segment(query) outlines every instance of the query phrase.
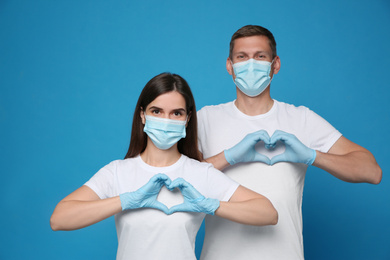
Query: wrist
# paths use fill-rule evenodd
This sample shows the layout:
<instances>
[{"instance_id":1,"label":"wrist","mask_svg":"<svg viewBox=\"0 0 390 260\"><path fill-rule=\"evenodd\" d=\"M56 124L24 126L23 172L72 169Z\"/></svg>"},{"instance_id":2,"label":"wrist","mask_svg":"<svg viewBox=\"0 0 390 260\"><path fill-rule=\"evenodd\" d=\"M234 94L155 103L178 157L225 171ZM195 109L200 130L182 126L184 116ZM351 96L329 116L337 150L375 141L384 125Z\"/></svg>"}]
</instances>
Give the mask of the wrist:
<instances>
[{"instance_id":1,"label":"wrist","mask_svg":"<svg viewBox=\"0 0 390 260\"><path fill-rule=\"evenodd\" d=\"M230 165L234 165L235 163L235 162L231 155L229 150L227 149L228 150L224 150L224 155L226 160Z\"/></svg>"},{"instance_id":2,"label":"wrist","mask_svg":"<svg viewBox=\"0 0 390 260\"><path fill-rule=\"evenodd\" d=\"M208 205L207 209L205 213L212 215L214 215L216 210L220 207L220 201L217 199L213 199L210 198L206 199L208 203L209 207Z\"/></svg>"},{"instance_id":3,"label":"wrist","mask_svg":"<svg viewBox=\"0 0 390 260\"><path fill-rule=\"evenodd\" d=\"M316 154L316 150L312 149L311 148L311 153L312 153L311 157L307 163L307 165L312 165L314 162L316 158L317 152Z\"/></svg>"},{"instance_id":4,"label":"wrist","mask_svg":"<svg viewBox=\"0 0 390 260\"><path fill-rule=\"evenodd\" d=\"M127 192L119 195L122 211L134 208L131 202L133 200L132 196L132 192Z\"/></svg>"}]
</instances>

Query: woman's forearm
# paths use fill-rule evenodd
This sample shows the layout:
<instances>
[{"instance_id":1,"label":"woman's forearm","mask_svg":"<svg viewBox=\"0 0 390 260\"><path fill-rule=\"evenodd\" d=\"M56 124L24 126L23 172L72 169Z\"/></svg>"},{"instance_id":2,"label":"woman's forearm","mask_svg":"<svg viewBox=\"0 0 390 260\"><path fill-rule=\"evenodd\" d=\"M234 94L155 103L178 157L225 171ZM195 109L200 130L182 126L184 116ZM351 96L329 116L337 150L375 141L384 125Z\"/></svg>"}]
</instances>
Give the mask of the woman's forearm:
<instances>
[{"instance_id":1,"label":"woman's forearm","mask_svg":"<svg viewBox=\"0 0 390 260\"><path fill-rule=\"evenodd\" d=\"M105 219L118 213L122 211L121 203L118 195L117 197L107 198L109 199L87 201L75 200L64 200L59 203L55 209L51 217L50 222L51 228L56 231L59 230L73 230L82 228L93 224Z\"/></svg>"},{"instance_id":2,"label":"woman's forearm","mask_svg":"<svg viewBox=\"0 0 390 260\"><path fill-rule=\"evenodd\" d=\"M243 224L260 226L267 225L276 225L278 221L278 214L276 210L268 199L264 197L265 198L261 198L251 199L246 201L234 202L220 202L220 207L216 210L215 215Z\"/></svg>"}]
</instances>

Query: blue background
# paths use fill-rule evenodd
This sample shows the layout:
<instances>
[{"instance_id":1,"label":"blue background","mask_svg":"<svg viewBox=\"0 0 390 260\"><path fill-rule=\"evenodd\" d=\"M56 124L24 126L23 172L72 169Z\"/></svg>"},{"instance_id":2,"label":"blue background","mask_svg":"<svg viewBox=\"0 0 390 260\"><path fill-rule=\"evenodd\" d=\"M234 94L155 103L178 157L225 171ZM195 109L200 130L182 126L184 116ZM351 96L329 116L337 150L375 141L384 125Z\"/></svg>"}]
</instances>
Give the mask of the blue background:
<instances>
[{"instance_id":1,"label":"blue background","mask_svg":"<svg viewBox=\"0 0 390 260\"><path fill-rule=\"evenodd\" d=\"M390 259L390 184L387 175L390 165L387 138L390 131L389 87L390 49L390 0L326 1L290 1L284 0L262 1L42 1L0 0L0 156L1 170L0 259L115 259L117 243L113 217L85 229L69 232L52 232L49 225L49 218L55 206L61 199L84 183L99 169L112 160L123 158L127 150L134 107L141 90L148 80L159 73L168 71L180 74L188 81L193 90L198 107L230 101L235 98L235 87L225 68L230 38L235 31L246 24L259 24L271 30L276 38L283 67L272 83L271 94L273 98L290 103L307 106L325 118L349 139L367 148L374 154L384 173L382 183L378 185L344 183L316 167L310 167L307 174L303 202L304 236L306 259ZM200 232L197 253L204 233Z\"/></svg>"}]
</instances>

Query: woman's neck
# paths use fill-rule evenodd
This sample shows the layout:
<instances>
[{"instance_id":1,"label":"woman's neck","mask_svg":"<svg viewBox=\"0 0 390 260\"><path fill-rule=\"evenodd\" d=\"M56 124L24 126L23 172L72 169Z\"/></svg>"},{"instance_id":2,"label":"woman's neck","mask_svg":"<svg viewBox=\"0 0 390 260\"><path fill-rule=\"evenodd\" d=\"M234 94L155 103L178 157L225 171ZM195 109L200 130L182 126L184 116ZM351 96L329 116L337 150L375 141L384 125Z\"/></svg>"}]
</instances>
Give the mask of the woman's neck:
<instances>
[{"instance_id":1,"label":"woman's neck","mask_svg":"<svg viewBox=\"0 0 390 260\"><path fill-rule=\"evenodd\" d=\"M159 149L152 144L148 144L144 152L143 151L140 155L142 159L146 164L156 167L164 167L172 165L178 161L180 159L181 155L178 150L177 148L177 144L166 150L163 150Z\"/></svg>"}]
</instances>

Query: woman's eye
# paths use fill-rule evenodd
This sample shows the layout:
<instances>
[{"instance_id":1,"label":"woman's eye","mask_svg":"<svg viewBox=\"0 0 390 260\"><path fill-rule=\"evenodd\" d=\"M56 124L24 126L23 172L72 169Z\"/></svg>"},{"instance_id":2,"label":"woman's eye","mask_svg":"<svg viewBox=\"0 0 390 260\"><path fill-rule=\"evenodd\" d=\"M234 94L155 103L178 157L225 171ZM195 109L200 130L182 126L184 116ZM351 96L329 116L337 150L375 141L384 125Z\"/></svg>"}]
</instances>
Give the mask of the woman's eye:
<instances>
[{"instance_id":1,"label":"woman's eye","mask_svg":"<svg viewBox=\"0 0 390 260\"><path fill-rule=\"evenodd\" d=\"M161 112L158 110L153 110L152 113L153 114L157 115L158 114Z\"/></svg>"},{"instance_id":2,"label":"woman's eye","mask_svg":"<svg viewBox=\"0 0 390 260\"><path fill-rule=\"evenodd\" d=\"M181 116L183 114L180 112L174 112L174 115L177 116Z\"/></svg>"}]
</instances>

